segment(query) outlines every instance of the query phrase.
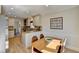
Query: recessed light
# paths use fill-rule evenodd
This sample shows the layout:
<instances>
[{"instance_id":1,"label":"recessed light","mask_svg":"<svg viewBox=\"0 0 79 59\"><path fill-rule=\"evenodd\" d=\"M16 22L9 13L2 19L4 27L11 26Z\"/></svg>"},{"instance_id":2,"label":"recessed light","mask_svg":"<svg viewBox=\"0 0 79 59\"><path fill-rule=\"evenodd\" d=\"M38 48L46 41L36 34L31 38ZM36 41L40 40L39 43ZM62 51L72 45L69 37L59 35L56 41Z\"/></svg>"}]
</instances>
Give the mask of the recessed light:
<instances>
[{"instance_id":1,"label":"recessed light","mask_svg":"<svg viewBox=\"0 0 79 59\"><path fill-rule=\"evenodd\" d=\"M12 11L14 8L11 8Z\"/></svg>"}]
</instances>

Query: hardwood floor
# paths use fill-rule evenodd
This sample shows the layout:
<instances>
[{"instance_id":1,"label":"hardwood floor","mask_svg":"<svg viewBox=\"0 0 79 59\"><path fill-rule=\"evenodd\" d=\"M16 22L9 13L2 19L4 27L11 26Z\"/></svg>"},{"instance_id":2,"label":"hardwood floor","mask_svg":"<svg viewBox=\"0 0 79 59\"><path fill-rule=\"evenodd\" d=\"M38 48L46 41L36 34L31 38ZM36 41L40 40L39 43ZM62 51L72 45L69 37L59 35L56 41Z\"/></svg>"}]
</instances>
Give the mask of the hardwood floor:
<instances>
[{"instance_id":1,"label":"hardwood floor","mask_svg":"<svg viewBox=\"0 0 79 59\"><path fill-rule=\"evenodd\" d=\"M9 41L9 46L8 53L31 53L32 49L31 51L31 48L25 48L21 41L20 36L18 36L14 38L10 38Z\"/></svg>"},{"instance_id":2,"label":"hardwood floor","mask_svg":"<svg viewBox=\"0 0 79 59\"><path fill-rule=\"evenodd\" d=\"M79 53L79 51L76 51L69 48L65 48L64 54L65 53Z\"/></svg>"},{"instance_id":3,"label":"hardwood floor","mask_svg":"<svg viewBox=\"0 0 79 59\"><path fill-rule=\"evenodd\" d=\"M9 41L9 50L8 48L7 53L32 53L32 48L25 48L21 41L21 40L20 36L18 36L14 38L10 38ZM70 50L72 49L65 48L65 52L63 53L79 53L78 51Z\"/></svg>"}]
</instances>

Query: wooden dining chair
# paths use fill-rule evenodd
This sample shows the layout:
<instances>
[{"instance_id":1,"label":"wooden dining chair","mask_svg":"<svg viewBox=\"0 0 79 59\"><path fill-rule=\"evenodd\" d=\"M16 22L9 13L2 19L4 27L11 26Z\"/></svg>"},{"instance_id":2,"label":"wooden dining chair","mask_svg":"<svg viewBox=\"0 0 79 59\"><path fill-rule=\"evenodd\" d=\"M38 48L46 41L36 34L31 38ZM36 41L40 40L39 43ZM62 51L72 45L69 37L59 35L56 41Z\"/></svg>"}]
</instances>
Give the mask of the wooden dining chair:
<instances>
[{"instance_id":1,"label":"wooden dining chair","mask_svg":"<svg viewBox=\"0 0 79 59\"><path fill-rule=\"evenodd\" d=\"M44 38L44 35L42 34L40 34L40 39Z\"/></svg>"},{"instance_id":2,"label":"wooden dining chair","mask_svg":"<svg viewBox=\"0 0 79 59\"><path fill-rule=\"evenodd\" d=\"M67 38L64 38L62 49L62 52L65 52L65 48L67 40Z\"/></svg>"},{"instance_id":3,"label":"wooden dining chair","mask_svg":"<svg viewBox=\"0 0 79 59\"><path fill-rule=\"evenodd\" d=\"M63 41L62 39L63 43L62 41L60 47L59 45L58 53L64 53L65 52L65 48L67 39L66 37Z\"/></svg>"},{"instance_id":4,"label":"wooden dining chair","mask_svg":"<svg viewBox=\"0 0 79 59\"><path fill-rule=\"evenodd\" d=\"M33 36L32 39L32 43L38 40L38 37L37 36Z\"/></svg>"},{"instance_id":5,"label":"wooden dining chair","mask_svg":"<svg viewBox=\"0 0 79 59\"><path fill-rule=\"evenodd\" d=\"M33 43L38 40L38 37L37 36L33 36L32 39L32 43ZM32 51L34 54L35 50L34 52L35 49L32 44Z\"/></svg>"}]
</instances>

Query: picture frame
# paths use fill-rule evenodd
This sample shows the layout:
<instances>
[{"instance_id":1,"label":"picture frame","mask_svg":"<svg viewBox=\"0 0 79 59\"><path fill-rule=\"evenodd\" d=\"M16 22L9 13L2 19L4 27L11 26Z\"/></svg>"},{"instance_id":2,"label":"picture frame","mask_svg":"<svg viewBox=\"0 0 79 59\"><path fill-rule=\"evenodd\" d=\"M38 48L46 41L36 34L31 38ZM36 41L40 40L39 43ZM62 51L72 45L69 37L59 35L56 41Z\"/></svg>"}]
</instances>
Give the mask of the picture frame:
<instances>
[{"instance_id":1,"label":"picture frame","mask_svg":"<svg viewBox=\"0 0 79 59\"><path fill-rule=\"evenodd\" d=\"M63 30L63 17L58 17L54 18L50 18L50 29L59 29Z\"/></svg>"}]
</instances>

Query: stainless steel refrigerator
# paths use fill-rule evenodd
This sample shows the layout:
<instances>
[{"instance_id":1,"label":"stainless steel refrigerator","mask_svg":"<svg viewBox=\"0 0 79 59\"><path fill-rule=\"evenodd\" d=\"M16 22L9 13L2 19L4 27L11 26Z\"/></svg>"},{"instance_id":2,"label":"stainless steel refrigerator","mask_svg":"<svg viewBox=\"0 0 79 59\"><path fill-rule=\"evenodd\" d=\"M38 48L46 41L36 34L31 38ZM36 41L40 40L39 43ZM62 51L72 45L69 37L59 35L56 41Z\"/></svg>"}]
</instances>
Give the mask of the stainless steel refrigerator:
<instances>
[{"instance_id":1,"label":"stainless steel refrigerator","mask_svg":"<svg viewBox=\"0 0 79 59\"><path fill-rule=\"evenodd\" d=\"M6 52L6 41L8 41L8 18L2 15L0 15L0 53L2 53Z\"/></svg>"}]
</instances>

